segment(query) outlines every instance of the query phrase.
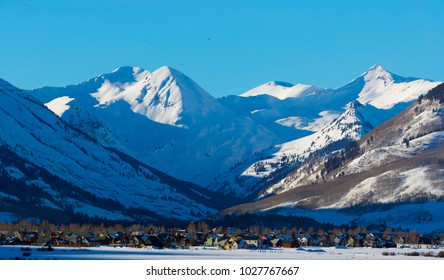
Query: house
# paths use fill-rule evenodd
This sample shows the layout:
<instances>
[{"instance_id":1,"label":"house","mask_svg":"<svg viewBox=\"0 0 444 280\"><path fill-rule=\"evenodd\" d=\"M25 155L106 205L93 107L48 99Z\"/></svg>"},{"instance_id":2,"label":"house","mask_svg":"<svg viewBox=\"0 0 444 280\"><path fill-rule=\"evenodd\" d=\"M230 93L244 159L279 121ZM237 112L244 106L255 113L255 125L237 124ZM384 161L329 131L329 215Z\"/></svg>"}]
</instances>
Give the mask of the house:
<instances>
[{"instance_id":1,"label":"house","mask_svg":"<svg viewBox=\"0 0 444 280\"><path fill-rule=\"evenodd\" d=\"M342 236L336 236L333 240L333 245L336 246L341 246L342 240L343 239Z\"/></svg>"},{"instance_id":2,"label":"house","mask_svg":"<svg viewBox=\"0 0 444 280\"><path fill-rule=\"evenodd\" d=\"M150 246L154 248L163 248L163 242L157 235L151 234L146 236L148 237L147 238L145 242L143 242L143 245L146 246ZM143 239L145 239L144 237Z\"/></svg>"},{"instance_id":3,"label":"house","mask_svg":"<svg viewBox=\"0 0 444 280\"><path fill-rule=\"evenodd\" d=\"M176 244L176 246L184 248L184 247L188 247L193 246L194 240L194 236L191 234L176 234L176 237L175 235L174 240Z\"/></svg>"},{"instance_id":4,"label":"house","mask_svg":"<svg viewBox=\"0 0 444 280\"><path fill-rule=\"evenodd\" d=\"M381 248L384 246L384 242L383 238L372 233L368 233L363 240L363 246L366 247L377 248Z\"/></svg>"},{"instance_id":5,"label":"house","mask_svg":"<svg viewBox=\"0 0 444 280\"><path fill-rule=\"evenodd\" d=\"M298 240L301 246L306 246L308 245L308 241L306 237L304 236L302 236L298 238Z\"/></svg>"},{"instance_id":6,"label":"house","mask_svg":"<svg viewBox=\"0 0 444 280\"><path fill-rule=\"evenodd\" d=\"M395 243L396 243L400 246L403 246L405 242L404 238L401 236L397 236L399 237L396 237L395 241L394 239Z\"/></svg>"},{"instance_id":7,"label":"house","mask_svg":"<svg viewBox=\"0 0 444 280\"><path fill-rule=\"evenodd\" d=\"M74 245L78 244L78 238L81 238L81 236L75 233L71 232L70 232L66 234L66 240L68 245Z\"/></svg>"},{"instance_id":8,"label":"house","mask_svg":"<svg viewBox=\"0 0 444 280\"><path fill-rule=\"evenodd\" d=\"M27 245L31 245L35 243L35 242L38 238L39 235L37 231L29 231L25 232L22 232L21 235L23 238L22 243Z\"/></svg>"},{"instance_id":9,"label":"house","mask_svg":"<svg viewBox=\"0 0 444 280\"><path fill-rule=\"evenodd\" d=\"M237 248L240 249L244 249L248 246L247 245L245 241L241 239L241 240L236 241L237 245Z\"/></svg>"},{"instance_id":10,"label":"house","mask_svg":"<svg viewBox=\"0 0 444 280\"><path fill-rule=\"evenodd\" d=\"M261 248L267 248L272 247L271 239L266 235L261 235L260 238L262 239L262 243Z\"/></svg>"},{"instance_id":11,"label":"house","mask_svg":"<svg viewBox=\"0 0 444 280\"><path fill-rule=\"evenodd\" d=\"M131 235L132 241L130 242L131 246L142 248L142 247L163 248L165 244L168 248L169 244L169 235L158 235L153 233L147 234L143 232L133 232Z\"/></svg>"},{"instance_id":12,"label":"house","mask_svg":"<svg viewBox=\"0 0 444 280\"><path fill-rule=\"evenodd\" d=\"M312 246L313 239L311 235L307 234L299 234L297 239L300 245L301 246Z\"/></svg>"},{"instance_id":13,"label":"house","mask_svg":"<svg viewBox=\"0 0 444 280\"><path fill-rule=\"evenodd\" d=\"M2 234L1 241L0 239L0 244L5 245L19 245L23 243L22 237L20 233L18 232L12 232L3 231Z\"/></svg>"},{"instance_id":14,"label":"house","mask_svg":"<svg viewBox=\"0 0 444 280\"><path fill-rule=\"evenodd\" d=\"M223 249L226 250L237 250L238 248L237 244L234 240L232 243L228 243L228 242L226 243Z\"/></svg>"},{"instance_id":15,"label":"house","mask_svg":"<svg viewBox=\"0 0 444 280\"><path fill-rule=\"evenodd\" d=\"M393 240L395 237L395 235L391 234L384 233L382 237L383 240L385 241L389 240Z\"/></svg>"},{"instance_id":16,"label":"house","mask_svg":"<svg viewBox=\"0 0 444 280\"><path fill-rule=\"evenodd\" d=\"M227 250L235 250L242 249L246 248L246 244L244 240L241 240L243 239L237 241L232 238L231 239L230 238L226 244L225 243L224 249Z\"/></svg>"},{"instance_id":17,"label":"house","mask_svg":"<svg viewBox=\"0 0 444 280\"><path fill-rule=\"evenodd\" d=\"M210 233L207 237L204 243L204 246L210 247L214 247L218 245L215 245L218 243L221 237L218 234Z\"/></svg>"},{"instance_id":18,"label":"house","mask_svg":"<svg viewBox=\"0 0 444 280\"><path fill-rule=\"evenodd\" d=\"M196 236L195 238L197 247L198 246L203 245L205 243L206 239L206 235L202 232L198 232L200 231L196 232Z\"/></svg>"},{"instance_id":19,"label":"house","mask_svg":"<svg viewBox=\"0 0 444 280\"><path fill-rule=\"evenodd\" d=\"M131 247L138 247L142 244L141 243L138 237L133 235L130 238L129 244L127 244Z\"/></svg>"},{"instance_id":20,"label":"house","mask_svg":"<svg viewBox=\"0 0 444 280\"><path fill-rule=\"evenodd\" d=\"M51 236L47 234L40 234L34 244L38 246L44 246L48 245L51 239Z\"/></svg>"},{"instance_id":21,"label":"house","mask_svg":"<svg viewBox=\"0 0 444 280\"><path fill-rule=\"evenodd\" d=\"M132 247L142 247L146 246L143 244L148 240L148 236L142 231L132 231L130 235L130 240L128 245Z\"/></svg>"},{"instance_id":22,"label":"house","mask_svg":"<svg viewBox=\"0 0 444 280\"><path fill-rule=\"evenodd\" d=\"M366 247L371 247L369 248L373 247L373 243L375 236L371 233L369 233L369 235L368 233L364 239L364 241L363 246Z\"/></svg>"},{"instance_id":23,"label":"house","mask_svg":"<svg viewBox=\"0 0 444 280\"><path fill-rule=\"evenodd\" d=\"M90 246L90 244L88 240L85 237L75 233L70 233L65 236L68 245L85 246Z\"/></svg>"},{"instance_id":24,"label":"house","mask_svg":"<svg viewBox=\"0 0 444 280\"><path fill-rule=\"evenodd\" d=\"M50 235L51 239L49 240L49 244L52 245L68 245L67 237L65 233L62 231L53 231L55 232L51 232Z\"/></svg>"},{"instance_id":25,"label":"house","mask_svg":"<svg viewBox=\"0 0 444 280\"><path fill-rule=\"evenodd\" d=\"M120 235L116 232L109 232L108 235L109 244L120 244L121 242Z\"/></svg>"},{"instance_id":26,"label":"house","mask_svg":"<svg viewBox=\"0 0 444 280\"><path fill-rule=\"evenodd\" d=\"M263 240L258 235L252 234L246 234L248 235L243 235L242 238L245 241L247 249L248 248L262 248L263 246Z\"/></svg>"},{"instance_id":27,"label":"house","mask_svg":"<svg viewBox=\"0 0 444 280\"><path fill-rule=\"evenodd\" d=\"M161 246L163 248L176 248L177 246L176 241L175 243L174 237L172 234L168 233L164 232L166 233L161 233L157 235L157 237L160 241L162 243Z\"/></svg>"},{"instance_id":28,"label":"house","mask_svg":"<svg viewBox=\"0 0 444 280\"><path fill-rule=\"evenodd\" d=\"M10 236L10 240L13 241L14 244L10 244L12 245L16 245L24 243L23 242L23 237L21 233L17 231L14 231L12 234L12 236Z\"/></svg>"},{"instance_id":29,"label":"house","mask_svg":"<svg viewBox=\"0 0 444 280\"><path fill-rule=\"evenodd\" d=\"M274 238L276 239L272 239L271 242L272 245L270 246L275 247L282 247L282 241L278 238Z\"/></svg>"},{"instance_id":30,"label":"house","mask_svg":"<svg viewBox=\"0 0 444 280\"><path fill-rule=\"evenodd\" d=\"M346 233L342 232L343 233L339 233L333 240L334 245L337 246L343 246L345 247L347 245L348 239L349 236Z\"/></svg>"},{"instance_id":31,"label":"house","mask_svg":"<svg viewBox=\"0 0 444 280\"><path fill-rule=\"evenodd\" d=\"M228 244L228 238L226 237L222 237L222 238L218 240L215 244L215 247L224 248L225 248L225 245Z\"/></svg>"},{"instance_id":32,"label":"house","mask_svg":"<svg viewBox=\"0 0 444 280\"><path fill-rule=\"evenodd\" d=\"M349 236L347 240L347 242L346 247L355 247L355 240L353 236Z\"/></svg>"},{"instance_id":33,"label":"house","mask_svg":"<svg viewBox=\"0 0 444 280\"><path fill-rule=\"evenodd\" d=\"M138 235L134 237L138 238L139 242L139 247L144 247L146 242L149 241L149 236L146 234L142 234L144 235Z\"/></svg>"},{"instance_id":34,"label":"house","mask_svg":"<svg viewBox=\"0 0 444 280\"><path fill-rule=\"evenodd\" d=\"M79 235L75 233L68 233L66 236L66 241L67 241L69 245L77 245L81 244L81 242L82 236Z\"/></svg>"},{"instance_id":35,"label":"house","mask_svg":"<svg viewBox=\"0 0 444 280\"><path fill-rule=\"evenodd\" d=\"M344 246L349 247L363 247L364 245L364 239L359 235L349 235L347 239L347 244Z\"/></svg>"},{"instance_id":36,"label":"house","mask_svg":"<svg viewBox=\"0 0 444 280\"><path fill-rule=\"evenodd\" d=\"M185 233L184 236L186 238L192 242L194 242L196 240L196 236L194 234L190 233Z\"/></svg>"},{"instance_id":37,"label":"house","mask_svg":"<svg viewBox=\"0 0 444 280\"><path fill-rule=\"evenodd\" d=\"M371 247L376 248L383 248L384 244L384 240L380 237L379 236L375 236L375 238L373 242L373 246Z\"/></svg>"},{"instance_id":38,"label":"house","mask_svg":"<svg viewBox=\"0 0 444 280\"><path fill-rule=\"evenodd\" d=\"M278 242L275 241L273 242L278 244L274 245L272 243L272 247L273 246L279 245L276 247L290 248L294 248L298 246L298 242L295 241L291 235L285 234L280 234L282 235L278 235L274 236L280 241Z\"/></svg>"},{"instance_id":39,"label":"house","mask_svg":"<svg viewBox=\"0 0 444 280\"><path fill-rule=\"evenodd\" d=\"M108 237L108 236L101 231L95 236L95 242L93 241L89 241L91 246L98 246L102 245L107 242L106 241Z\"/></svg>"},{"instance_id":40,"label":"house","mask_svg":"<svg viewBox=\"0 0 444 280\"><path fill-rule=\"evenodd\" d=\"M104 233L100 231L97 234L95 231L91 230L84 235L84 237L88 242L90 245L91 246L98 246L102 245L107 242L106 241L107 237Z\"/></svg>"}]
</instances>

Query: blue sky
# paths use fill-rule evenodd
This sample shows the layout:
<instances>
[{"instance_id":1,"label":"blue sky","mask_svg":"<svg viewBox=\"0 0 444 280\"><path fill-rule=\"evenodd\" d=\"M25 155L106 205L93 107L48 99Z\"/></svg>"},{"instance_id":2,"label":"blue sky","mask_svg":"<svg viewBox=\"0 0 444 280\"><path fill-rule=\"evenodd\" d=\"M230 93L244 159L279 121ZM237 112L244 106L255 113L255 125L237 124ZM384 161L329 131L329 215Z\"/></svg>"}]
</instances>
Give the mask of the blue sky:
<instances>
[{"instance_id":1,"label":"blue sky","mask_svg":"<svg viewBox=\"0 0 444 280\"><path fill-rule=\"evenodd\" d=\"M77 83L125 65L138 66L152 71L164 65L173 67L188 75L214 96L239 94L260 84L273 80L311 84L335 88L341 86L376 63L382 64L386 69L400 75L421 77L444 81L444 21L442 17L444 1L336 1L278 1L245 0L231 1L164 0L160 1L140 0L125 1L109 0L84 1L42 0L0 0L0 77L22 88L34 88L46 85L61 86Z\"/></svg>"}]
</instances>

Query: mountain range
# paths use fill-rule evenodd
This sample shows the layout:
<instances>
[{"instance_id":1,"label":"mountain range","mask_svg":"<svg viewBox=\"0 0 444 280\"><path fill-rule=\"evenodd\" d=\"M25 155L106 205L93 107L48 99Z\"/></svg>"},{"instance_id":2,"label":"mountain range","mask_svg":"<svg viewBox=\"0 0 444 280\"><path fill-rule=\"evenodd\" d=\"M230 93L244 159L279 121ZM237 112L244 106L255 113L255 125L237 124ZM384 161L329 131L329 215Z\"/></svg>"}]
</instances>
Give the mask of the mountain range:
<instances>
[{"instance_id":1,"label":"mountain range","mask_svg":"<svg viewBox=\"0 0 444 280\"><path fill-rule=\"evenodd\" d=\"M425 224L435 229L444 219L429 213L438 206L444 195L442 159L443 122L442 83L419 78L401 77L386 70L380 65L375 65L339 89L330 89L318 86L274 81L266 83L237 96L231 95L216 99L180 71L169 67L163 67L152 72L136 67L123 67L75 85L21 90L0 79L0 135L1 159L0 212L13 213L18 216L63 217L67 219L85 219L156 222L163 219L192 220L212 216L222 210L223 214L256 213L273 213L310 216L326 222L326 217L336 217L338 221L381 222L381 215L375 215L383 204L385 211L402 207L423 210L404 219L413 225L425 217L434 217ZM403 219L390 212L393 224ZM350 209L360 209L353 215L349 214Z\"/></svg>"},{"instance_id":2,"label":"mountain range","mask_svg":"<svg viewBox=\"0 0 444 280\"><path fill-rule=\"evenodd\" d=\"M64 120L80 129L106 146L116 148L137 158L176 177L205 186L220 172L228 169L243 159L272 145L278 143L278 137L248 117L237 115L225 107L189 78L175 69L163 67L153 72L132 67L122 67L109 74L104 74L83 83L63 88L44 88L28 91L31 95L38 99Z\"/></svg>"},{"instance_id":3,"label":"mountain range","mask_svg":"<svg viewBox=\"0 0 444 280\"><path fill-rule=\"evenodd\" d=\"M297 166L280 181L265 190L265 193L279 193L256 202L240 205L223 211L222 214L241 214L253 212L308 216L324 222L341 223L354 222L358 224L385 223L390 226L401 226L405 228L414 228L424 231L443 230L444 190L443 186L444 168L444 84L441 84L413 103L404 111L373 129L339 152L324 156L317 156Z\"/></svg>"},{"instance_id":4,"label":"mountain range","mask_svg":"<svg viewBox=\"0 0 444 280\"><path fill-rule=\"evenodd\" d=\"M64 222L77 219L86 220L90 219L103 220L159 222L166 217L180 220L202 218L214 213L223 206L215 200L222 197L197 185L176 179L113 148L103 146L94 138L60 118L27 93L0 79L0 141L1 185L0 194L2 211L11 211L23 217L35 216Z\"/></svg>"}]
</instances>

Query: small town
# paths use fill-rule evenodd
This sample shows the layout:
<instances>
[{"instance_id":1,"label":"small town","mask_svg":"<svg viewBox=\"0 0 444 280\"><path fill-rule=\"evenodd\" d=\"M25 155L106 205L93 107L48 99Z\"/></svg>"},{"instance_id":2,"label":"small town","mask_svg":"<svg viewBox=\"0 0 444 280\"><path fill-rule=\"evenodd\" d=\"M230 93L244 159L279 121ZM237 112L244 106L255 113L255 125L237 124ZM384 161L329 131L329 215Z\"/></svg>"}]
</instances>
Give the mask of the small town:
<instances>
[{"instance_id":1,"label":"small town","mask_svg":"<svg viewBox=\"0 0 444 280\"><path fill-rule=\"evenodd\" d=\"M357 247L376 248L432 248L437 249L444 248L444 234L419 234L416 230L409 231L395 230L388 228L383 231L370 231L365 228L345 229L336 228L326 231L322 229L315 230L311 228L306 230L294 227L277 229L255 226L242 230L237 228L223 227L210 228L205 222L190 223L186 229L174 228L167 229L163 226L159 227L152 225L147 226L135 225L127 227L118 224L111 227L74 224L66 226L55 226L44 222L38 225L10 224L0 224L0 245L10 245L39 246L48 250L54 247L85 247L114 246L153 249L188 249L192 247L209 247L224 250L252 249L314 247L336 247L353 248Z\"/></svg>"}]
</instances>

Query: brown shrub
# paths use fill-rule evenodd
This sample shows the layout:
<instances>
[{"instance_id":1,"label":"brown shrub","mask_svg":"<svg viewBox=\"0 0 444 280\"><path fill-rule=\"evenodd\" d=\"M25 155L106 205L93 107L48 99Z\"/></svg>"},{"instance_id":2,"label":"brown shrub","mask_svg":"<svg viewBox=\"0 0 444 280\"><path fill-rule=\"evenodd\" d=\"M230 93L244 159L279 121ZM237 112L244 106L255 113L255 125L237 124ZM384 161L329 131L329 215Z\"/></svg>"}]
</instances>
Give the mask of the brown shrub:
<instances>
[{"instance_id":1,"label":"brown shrub","mask_svg":"<svg viewBox=\"0 0 444 280\"><path fill-rule=\"evenodd\" d=\"M426 252L422 254L423 256L428 257L434 257L435 256L433 252L429 251L431 252Z\"/></svg>"},{"instance_id":2,"label":"brown shrub","mask_svg":"<svg viewBox=\"0 0 444 280\"><path fill-rule=\"evenodd\" d=\"M418 252L412 252L408 253L405 253L406 256L420 256L420 253Z\"/></svg>"}]
</instances>

